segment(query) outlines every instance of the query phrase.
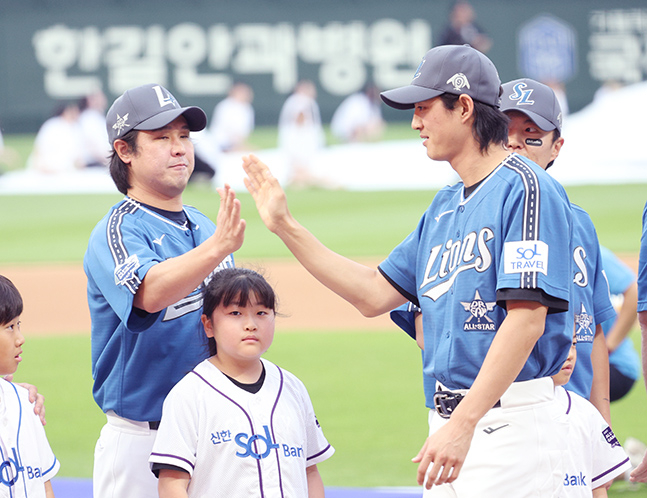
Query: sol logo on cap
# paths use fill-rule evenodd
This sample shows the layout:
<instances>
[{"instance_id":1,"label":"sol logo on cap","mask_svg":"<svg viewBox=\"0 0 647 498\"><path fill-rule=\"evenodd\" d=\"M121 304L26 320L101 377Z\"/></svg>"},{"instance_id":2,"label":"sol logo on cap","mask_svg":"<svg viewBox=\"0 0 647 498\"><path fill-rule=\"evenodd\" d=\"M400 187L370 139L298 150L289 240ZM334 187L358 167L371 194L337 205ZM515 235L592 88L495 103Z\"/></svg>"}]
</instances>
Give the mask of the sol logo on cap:
<instances>
[{"instance_id":1,"label":"sol logo on cap","mask_svg":"<svg viewBox=\"0 0 647 498\"><path fill-rule=\"evenodd\" d=\"M446 84L452 84L455 90L459 91L466 87L466 88L470 89L471 88L468 80L466 76L462 73L456 73L448 80L447 80Z\"/></svg>"}]
</instances>

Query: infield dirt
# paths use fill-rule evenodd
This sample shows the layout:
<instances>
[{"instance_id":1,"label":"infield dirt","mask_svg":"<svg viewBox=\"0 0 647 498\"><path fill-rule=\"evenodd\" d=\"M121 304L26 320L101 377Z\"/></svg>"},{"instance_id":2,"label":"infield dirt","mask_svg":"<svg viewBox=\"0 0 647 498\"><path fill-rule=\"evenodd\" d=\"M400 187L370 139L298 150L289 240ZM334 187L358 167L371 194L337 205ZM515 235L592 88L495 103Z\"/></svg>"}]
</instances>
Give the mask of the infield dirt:
<instances>
[{"instance_id":1,"label":"infield dirt","mask_svg":"<svg viewBox=\"0 0 647 498\"><path fill-rule=\"evenodd\" d=\"M374 318L365 318L353 307L318 282L294 260L242 261L238 260L236 264L260 271L274 288L279 300L279 312L283 315L277 318L277 331L319 331L342 330L369 331L393 331L398 330L387 314ZM86 278L81 264L66 264L68 265L0 266L0 273L13 281L23 296L24 310L21 320L26 334L90 334L90 319L86 295ZM638 255L620 255L622 260L637 272ZM381 259L359 261L375 268Z\"/></svg>"}]
</instances>

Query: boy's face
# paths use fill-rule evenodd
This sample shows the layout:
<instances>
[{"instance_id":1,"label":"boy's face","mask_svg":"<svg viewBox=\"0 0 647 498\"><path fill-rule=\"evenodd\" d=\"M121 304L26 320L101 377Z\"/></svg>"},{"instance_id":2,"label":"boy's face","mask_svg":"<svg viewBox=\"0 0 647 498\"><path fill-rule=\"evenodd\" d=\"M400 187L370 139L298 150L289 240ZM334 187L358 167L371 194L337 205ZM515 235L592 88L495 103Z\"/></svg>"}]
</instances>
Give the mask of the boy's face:
<instances>
[{"instance_id":1,"label":"boy's face","mask_svg":"<svg viewBox=\"0 0 647 498\"><path fill-rule=\"evenodd\" d=\"M8 323L0 326L0 375L6 375L15 373L19 363L23 359L19 356L22 354L22 346L25 341L20 329L20 317L16 317L15 319Z\"/></svg>"},{"instance_id":2,"label":"boy's face","mask_svg":"<svg viewBox=\"0 0 647 498\"><path fill-rule=\"evenodd\" d=\"M559 373L556 374L552 377L556 386L559 386L567 384L573 372L575 365L577 357L577 352L576 348L577 340L576 335L574 332L572 344L567 358L562 367Z\"/></svg>"}]
</instances>

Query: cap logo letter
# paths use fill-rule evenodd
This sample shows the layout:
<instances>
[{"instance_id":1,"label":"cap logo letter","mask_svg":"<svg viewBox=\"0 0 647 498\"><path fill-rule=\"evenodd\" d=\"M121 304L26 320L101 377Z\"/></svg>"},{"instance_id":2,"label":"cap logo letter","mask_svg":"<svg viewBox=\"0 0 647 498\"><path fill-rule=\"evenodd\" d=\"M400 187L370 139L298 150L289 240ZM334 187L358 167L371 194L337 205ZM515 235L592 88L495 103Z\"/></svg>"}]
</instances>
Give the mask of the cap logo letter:
<instances>
[{"instance_id":1,"label":"cap logo letter","mask_svg":"<svg viewBox=\"0 0 647 498\"><path fill-rule=\"evenodd\" d=\"M421 74L421 69L425 62L425 59L423 58L419 65L413 78L413 80L417 79Z\"/></svg>"},{"instance_id":2,"label":"cap logo letter","mask_svg":"<svg viewBox=\"0 0 647 498\"><path fill-rule=\"evenodd\" d=\"M158 85L153 87L156 93L160 107L163 107L170 104L174 107L176 107L176 102L175 102L173 97L171 96L164 96L162 90L162 88Z\"/></svg>"},{"instance_id":3,"label":"cap logo letter","mask_svg":"<svg viewBox=\"0 0 647 498\"><path fill-rule=\"evenodd\" d=\"M466 87L466 88L470 89L471 88L468 80L466 76L462 73L456 73L448 80L447 80L446 84L452 84L455 90L459 91Z\"/></svg>"},{"instance_id":4,"label":"cap logo letter","mask_svg":"<svg viewBox=\"0 0 647 498\"><path fill-rule=\"evenodd\" d=\"M525 83L521 82L513 86L514 91L509 97L510 100L517 101L516 105L534 105L535 101L529 99L534 89L524 89L528 86Z\"/></svg>"}]
</instances>

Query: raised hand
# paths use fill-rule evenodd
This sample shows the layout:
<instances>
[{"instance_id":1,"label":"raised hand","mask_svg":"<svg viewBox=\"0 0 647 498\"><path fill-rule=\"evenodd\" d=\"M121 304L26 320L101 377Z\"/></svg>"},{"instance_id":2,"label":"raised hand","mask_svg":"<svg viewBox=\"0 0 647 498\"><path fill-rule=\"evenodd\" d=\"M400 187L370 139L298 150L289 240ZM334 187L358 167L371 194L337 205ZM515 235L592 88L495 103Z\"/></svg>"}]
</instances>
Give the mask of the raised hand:
<instances>
[{"instance_id":1,"label":"raised hand","mask_svg":"<svg viewBox=\"0 0 647 498\"><path fill-rule=\"evenodd\" d=\"M246 226L246 221L240 218L241 205L234 192L228 184L225 184L224 188L218 188L217 191L220 196L220 206L217 217L216 222L217 227L214 236L226 253L233 253L241 247L244 239L244 233Z\"/></svg>"},{"instance_id":2,"label":"raised hand","mask_svg":"<svg viewBox=\"0 0 647 498\"><path fill-rule=\"evenodd\" d=\"M274 233L278 232L282 224L291 218L287 205L287 201L285 193L277 180L272 174L267 165L261 161L254 155L251 154L242 158L243 162L243 168L247 176L244 180L245 185L255 201L258 212L267 228Z\"/></svg>"}]
</instances>

